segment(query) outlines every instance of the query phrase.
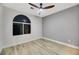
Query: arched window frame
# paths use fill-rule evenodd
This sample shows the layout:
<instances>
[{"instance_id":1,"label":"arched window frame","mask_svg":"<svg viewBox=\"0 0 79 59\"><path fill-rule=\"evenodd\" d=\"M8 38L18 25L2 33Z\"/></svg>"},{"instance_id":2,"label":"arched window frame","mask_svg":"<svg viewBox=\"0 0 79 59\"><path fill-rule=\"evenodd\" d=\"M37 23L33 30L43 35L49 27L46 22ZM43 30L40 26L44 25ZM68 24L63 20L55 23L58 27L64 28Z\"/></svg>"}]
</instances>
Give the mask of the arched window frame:
<instances>
[{"instance_id":1,"label":"arched window frame","mask_svg":"<svg viewBox=\"0 0 79 59\"><path fill-rule=\"evenodd\" d=\"M15 16L15 18L13 19L13 35L22 35L22 34L30 34L31 33L31 22L30 19L24 15L17 15L17 16ZM14 33L14 28L16 28L16 24L18 26L19 25L19 27L21 27L21 28L19 28L19 31L20 31L19 34L18 33ZM22 16L25 17L25 19L21 19L22 17L20 17L21 21L17 21L18 18L17 18L18 16ZM21 26L20 26L21 25ZM15 27L14 26L15 26ZM17 30L18 30L18 29ZM16 32L16 31L15 31ZM21 33L20 33L21 32Z\"/></svg>"}]
</instances>

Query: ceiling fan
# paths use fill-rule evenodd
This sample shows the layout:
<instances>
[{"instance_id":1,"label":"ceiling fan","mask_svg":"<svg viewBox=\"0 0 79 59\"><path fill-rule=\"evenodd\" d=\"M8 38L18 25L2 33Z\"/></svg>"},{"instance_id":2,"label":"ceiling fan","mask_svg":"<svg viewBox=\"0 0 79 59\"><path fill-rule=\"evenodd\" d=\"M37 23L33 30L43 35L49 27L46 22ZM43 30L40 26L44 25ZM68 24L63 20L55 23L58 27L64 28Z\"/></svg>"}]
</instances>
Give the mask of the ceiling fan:
<instances>
[{"instance_id":1,"label":"ceiling fan","mask_svg":"<svg viewBox=\"0 0 79 59\"><path fill-rule=\"evenodd\" d=\"M49 6L43 7L43 3L40 3L40 6L34 5L36 4L28 3L30 5L39 9L49 9L55 7L55 5L51 5ZM35 8L30 8L33 9Z\"/></svg>"}]
</instances>

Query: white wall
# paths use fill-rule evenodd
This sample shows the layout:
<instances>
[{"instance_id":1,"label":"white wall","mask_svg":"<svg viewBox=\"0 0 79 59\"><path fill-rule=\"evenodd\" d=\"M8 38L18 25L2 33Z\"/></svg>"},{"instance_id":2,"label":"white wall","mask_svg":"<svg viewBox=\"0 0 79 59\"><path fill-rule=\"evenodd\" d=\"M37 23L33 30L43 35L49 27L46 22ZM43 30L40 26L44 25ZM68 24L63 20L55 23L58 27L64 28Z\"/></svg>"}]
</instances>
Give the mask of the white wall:
<instances>
[{"instance_id":1,"label":"white wall","mask_svg":"<svg viewBox=\"0 0 79 59\"><path fill-rule=\"evenodd\" d=\"M79 6L75 6L75 7L70 8L57 13L51 15L44 18L43 19L43 36L51 39L66 43L71 44L77 46L79 46ZM69 42L70 41L72 42Z\"/></svg>"},{"instance_id":2,"label":"white wall","mask_svg":"<svg viewBox=\"0 0 79 59\"><path fill-rule=\"evenodd\" d=\"M2 23L3 22L2 19L2 6L0 4L0 49L2 47L3 41L2 29L3 28Z\"/></svg>"},{"instance_id":3,"label":"white wall","mask_svg":"<svg viewBox=\"0 0 79 59\"><path fill-rule=\"evenodd\" d=\"M11 9L9 8L3 7L3 14L4 18L3 16L4 24L3 22L4 26L3 24L4 29L3 27L4 33L4 41L3 39L4 42L3 47L9 46L22 43L25 42L27 42L35 39L39 39L42 35L42 18L37 17L29 15L25 14L27 13L22 13L16 10ZM23 14L27 16L31 21L31 34L17 35L19 36L13 36L12 31L13 33L13 26L12 28L13 24L13 18L17 15L19 14Z\"/></svg>"}]
</instances>

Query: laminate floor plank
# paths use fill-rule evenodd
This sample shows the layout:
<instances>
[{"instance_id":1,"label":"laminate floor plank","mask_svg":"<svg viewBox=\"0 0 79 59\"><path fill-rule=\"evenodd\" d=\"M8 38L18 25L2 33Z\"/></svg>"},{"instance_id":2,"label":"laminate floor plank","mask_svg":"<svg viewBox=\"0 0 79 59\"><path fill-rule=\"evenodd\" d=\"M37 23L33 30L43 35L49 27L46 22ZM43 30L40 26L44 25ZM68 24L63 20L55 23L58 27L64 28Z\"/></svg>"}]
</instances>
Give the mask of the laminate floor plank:
<instances>
[{"instance_id":1,"label":"laminate floor plank","mask_svg":"<svg viewBox=\"0 0 79 59\"><path fill-rule=\"evenodd\" d=\"M43 39L40 39L36 40L29 42L17 45L12 47L4 48L1 53L3 55L16 55L14 54L21 55L78 55L79 54L79 50L77 49L72 48L67 46L62 45L48 40Z\"/></svg>"}]
</instances>

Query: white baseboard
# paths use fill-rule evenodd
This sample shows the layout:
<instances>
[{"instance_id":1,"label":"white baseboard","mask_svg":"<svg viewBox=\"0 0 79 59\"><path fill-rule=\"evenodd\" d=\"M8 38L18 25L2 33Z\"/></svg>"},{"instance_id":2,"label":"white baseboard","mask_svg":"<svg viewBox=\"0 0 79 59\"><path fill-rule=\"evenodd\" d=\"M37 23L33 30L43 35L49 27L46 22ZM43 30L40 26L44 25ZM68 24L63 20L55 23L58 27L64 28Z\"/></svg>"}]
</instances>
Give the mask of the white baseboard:
<instances>
[{"instance_id":1,"label":"white baseboard","mask_svg":"<svg viewBox=\"0 0 79 59\"><path fill-rule=\"evenodd\" d=\"M0 55L2 50L3 49L0 49Z\"/></svg>"},{"instance_id":2,"label":"white baseboard","mask_svg":"<svg viewBox=\"0 0 79 59\"><path fill-rule=\"evenodd\" d=\"M44 37L39 37L28 41L16 43L9 45L4 46L0 49L0 53L2 49L5 48L15 46L19 44L26 43L34 40L43 39L49 40L63 45L74 48L79 49L79 47L69 44L61 42L51 39Z\"/></svg>"},{"instance_id":3,"label":"white baseboard","mask_svg":"<svg viewBox=\"0 0 79 59\"><path fill-rule=\"evenodd\" d=\"M52 41L56 43L64 45L72 48L79 49L79 47L78 47L74 45L69 44L58 41L51 39L44 37L41 38Z\"/></svg>"},{"instance_id":4,"label":"white baseboard","mask_svg":"<svg viewBox=\"0 0 79 59\"><path fill-rule=\"evenodd\" d=\"M26 43L31 41L40 39L42 37L37 37L39 38L34 38L27 41L28 40L21 42L15 43L8 45L4 45L6 46L1 47L1 49L14 46L21 44Z\"/></svg>"}]
</instances>

